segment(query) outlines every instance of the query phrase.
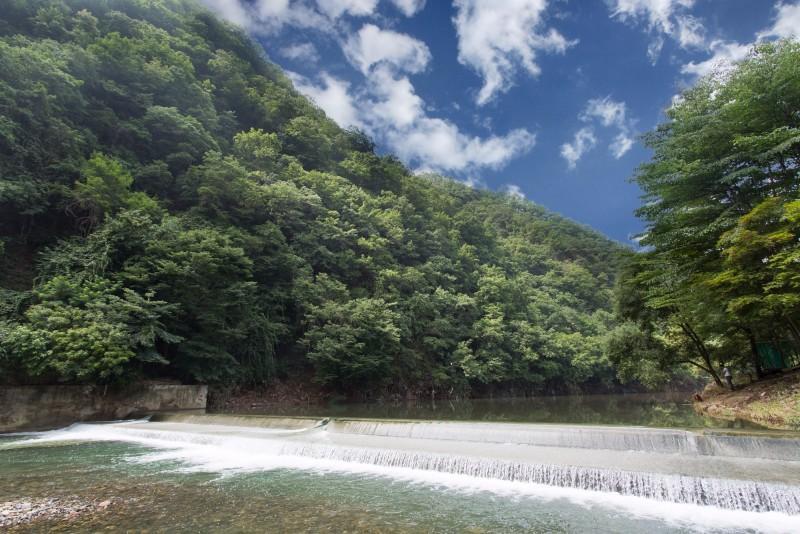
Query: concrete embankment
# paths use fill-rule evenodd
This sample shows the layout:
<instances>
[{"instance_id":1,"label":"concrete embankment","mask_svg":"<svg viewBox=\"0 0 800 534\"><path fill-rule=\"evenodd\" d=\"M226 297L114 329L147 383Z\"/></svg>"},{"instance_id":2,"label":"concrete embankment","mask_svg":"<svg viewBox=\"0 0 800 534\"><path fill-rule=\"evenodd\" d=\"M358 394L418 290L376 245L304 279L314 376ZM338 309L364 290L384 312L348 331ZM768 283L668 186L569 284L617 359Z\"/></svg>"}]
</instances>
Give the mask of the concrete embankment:
<instances>
[{"instance_id":1,"label":"concrete embankment","mask_svg":"<svg viewBox=\"0 0 800 534\"><path fill-rule=\"evenodd\" d=\"M79 421L118 420L142 414L163 411L205 409L207 398L207 385L144 384L121 389L114 389L97 386L38 386L0 387L0 433L54 428Z\"/></svg>"}]
</instances>

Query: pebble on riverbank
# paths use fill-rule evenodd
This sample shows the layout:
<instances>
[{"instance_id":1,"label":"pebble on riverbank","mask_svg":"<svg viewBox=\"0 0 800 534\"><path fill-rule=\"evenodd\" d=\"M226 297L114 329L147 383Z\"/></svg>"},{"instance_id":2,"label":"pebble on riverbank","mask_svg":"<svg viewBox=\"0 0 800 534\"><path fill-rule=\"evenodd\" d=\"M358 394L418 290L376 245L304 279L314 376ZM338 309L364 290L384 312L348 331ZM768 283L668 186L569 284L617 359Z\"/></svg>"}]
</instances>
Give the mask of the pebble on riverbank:
<instances>
[{"instance_id":1,"label":"pebble on riverbank","mask_svg":"<svg viewBox=\"0 0 800 534\"><path fill-rule=\"evenodd\" d=\"M98 500L88 500L75 497L71 498L49 498L21 499L0 503L0 529L7 528L43 520L70 520L84 514L105 510L114 503L114 499Z\"/></svg>"}]
</instances>

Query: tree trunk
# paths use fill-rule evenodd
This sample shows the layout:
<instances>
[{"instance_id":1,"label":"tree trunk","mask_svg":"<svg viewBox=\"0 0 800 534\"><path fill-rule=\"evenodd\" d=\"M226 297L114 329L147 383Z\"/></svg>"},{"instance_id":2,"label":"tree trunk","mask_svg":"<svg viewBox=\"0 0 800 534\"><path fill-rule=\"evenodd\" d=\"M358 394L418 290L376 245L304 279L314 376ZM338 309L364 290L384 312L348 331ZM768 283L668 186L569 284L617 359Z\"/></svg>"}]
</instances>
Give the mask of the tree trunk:
<instances>
[{"instance_id":1,"label":"tree trunk","mask_svg":"<svg viewBox=\"0 0 800 534\"><path fill-rule=\"evenodd\" d=\"M761 365L760 356L757 349L757 345L755 337L753 331L749 328L740 326L739 328L744 332L748 339L750 347L753 367L754 367L757 379L763 378L764 374Z\"/></svg>"},{"instance_id":2,"label":"tree trunk","mask_svg":"<svg viewBox=\"0 0 800 534\"><path fill-rule=\"evenodd\" d=\"M791 316L787 315L786 317L788 325L789 325L789 329L797 345L796 346L797 350L800 351L800 327L798 327L797 323L793 320Z\"/></svg>"},{"instance_id":3,"label":"tree trunk","mask_svg":"<svg viewBox=\"0 0 800 534\"><path fill-rule=\"evenodd\" d=\"M719 375L714 368L712 363L710 354L707 348L699 337L694 331L688 323L681 323L681 327L684 332L691 340L697 349L701 357L705 363L707 367L697 366L704 369L712 376L717 386L724 387L723 383Z\"/></svg>"}]
</instances>

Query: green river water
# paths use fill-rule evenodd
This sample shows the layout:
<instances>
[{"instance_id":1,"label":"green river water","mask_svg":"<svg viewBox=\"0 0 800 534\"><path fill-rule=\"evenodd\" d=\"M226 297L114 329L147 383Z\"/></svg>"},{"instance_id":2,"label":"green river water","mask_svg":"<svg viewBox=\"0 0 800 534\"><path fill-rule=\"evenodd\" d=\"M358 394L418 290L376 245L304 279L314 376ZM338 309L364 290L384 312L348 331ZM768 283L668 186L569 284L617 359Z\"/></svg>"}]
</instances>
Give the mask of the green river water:
<instances>
[{"instance_id":1,"label":"green river water","mask_svg":"<svg viewBox=\"0 0 800 534\"><path fill-rule=\"evenodd\" d=\"M676 428L727 428L760 429L759 425L743 421L729 421L700 415L694 410L686 392L675 393L554 396L530 398L513 398L479 399L455 401L423 401L388 403L355 404L351 403L331 403L323 407L298 403L279 406L256 406L246 409L244 413L276 415L438 420L482 421L528 423L621 425ZM236 413L242 413L243 409L237 409Z\"/></svg>"},{"instance_id":2,"label":"green river water","mask_svg":"<svg viewBox=\"0 0 800 534\"><path fill-rule=\"evenodd\" d=\"M795 460L791 441L766 455L763 443L733 442L739 448L771 459L742 457L739 451L728 457L691 457L652 448L657 440L673 447L674 432L649 434L632 426L734 429L732 436L746 435L748 426L698 417L687 404L665 396L601 396L588 398L482 401L391 406L285 407L280 415L334 417L334 421L322 427L316 422L248 419L178 419L152 423L76 425L65 431L0 436L0 502L49 497L113 500L107 509L67 520L41 521L15 527L18 531L259 532L800 532L800 516L797 512L729 509L524 481L507 475L509 460L594 466L624 465L626 469L640 469L669 474L694 475L695 466L718 462L711 475L725 474L729 466L738 466L742 473L765 473L764 482L800 493L800 455ZM591 423L624 430L627 440L641 432L648 439L622 443L618 450L595 450L584 445L565 445L565 435L584 436L584 428L606 437L611 449L617 434ZM559 448L524 445L531 428L559 436ZM418 450L442 458L470 456L461 463L423 464ZM441 424L386 423L387 418L461 421ZM469 470L473 457L485 457L491 469ZM336 423L335 418L370 418L370 422ZM511 425L507 422L548 424L544 425ZM378 454L362 455L368 449Z\"/></svg>"}]
</instances>

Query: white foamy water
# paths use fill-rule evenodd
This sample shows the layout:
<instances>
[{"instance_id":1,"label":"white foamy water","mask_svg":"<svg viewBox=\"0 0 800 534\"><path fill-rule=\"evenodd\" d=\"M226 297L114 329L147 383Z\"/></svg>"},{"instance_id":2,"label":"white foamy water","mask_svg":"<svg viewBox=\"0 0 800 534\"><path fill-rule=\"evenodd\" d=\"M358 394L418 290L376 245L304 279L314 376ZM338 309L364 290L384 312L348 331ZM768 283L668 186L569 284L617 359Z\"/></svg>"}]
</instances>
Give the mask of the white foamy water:
<instances>
[{"instance_id":1,"label":"white foamy water","mask_svg":"<svg viewBox=\"0 0 800 534\"><path fill-rule=\"evenodd\" d=\"M490 492L509 497L524 497L542 500L564 499L586 507L617 511L636 517L653 518L697 529L729 529L774 532L800 532L800 461L773 458L791 456L793 439L774 443L763 437L733 436L724 447L698 446L698 437L681 431L659 431L652 429L489 424L389 422L312 421L287 425L276 420L247 427L242 420L215 421L198 417L190 422L129 422L102 425L80 424L61 430L36 434L5 446L14 447L69 441L120 441L140 444L157 450L133 459L138 462L180 462L182 469L226 474L283 469L353 473L391 478L469 492ZM751 478L729 478L711 475L733 471ZM600 448L591 449L592 438Z\"/></svg>"},{"instance_id":2,"label":"white foamy water","mask_svg":"<svg viewBox=\"0 0 800 534\"><path fill-rule=\"evenodd\" d=\"M401 422L357 420L333 420L327 427L331 432L377 436L483 442L488 443L512 443L545 446L649 452L660 453L677 453L694 456L722 456L800 461L800 440L748 434L740 434L715 430L698 431L637 427L611 427L607 426L499 423L432 421Z\"/></svg>"}]
</instances>

